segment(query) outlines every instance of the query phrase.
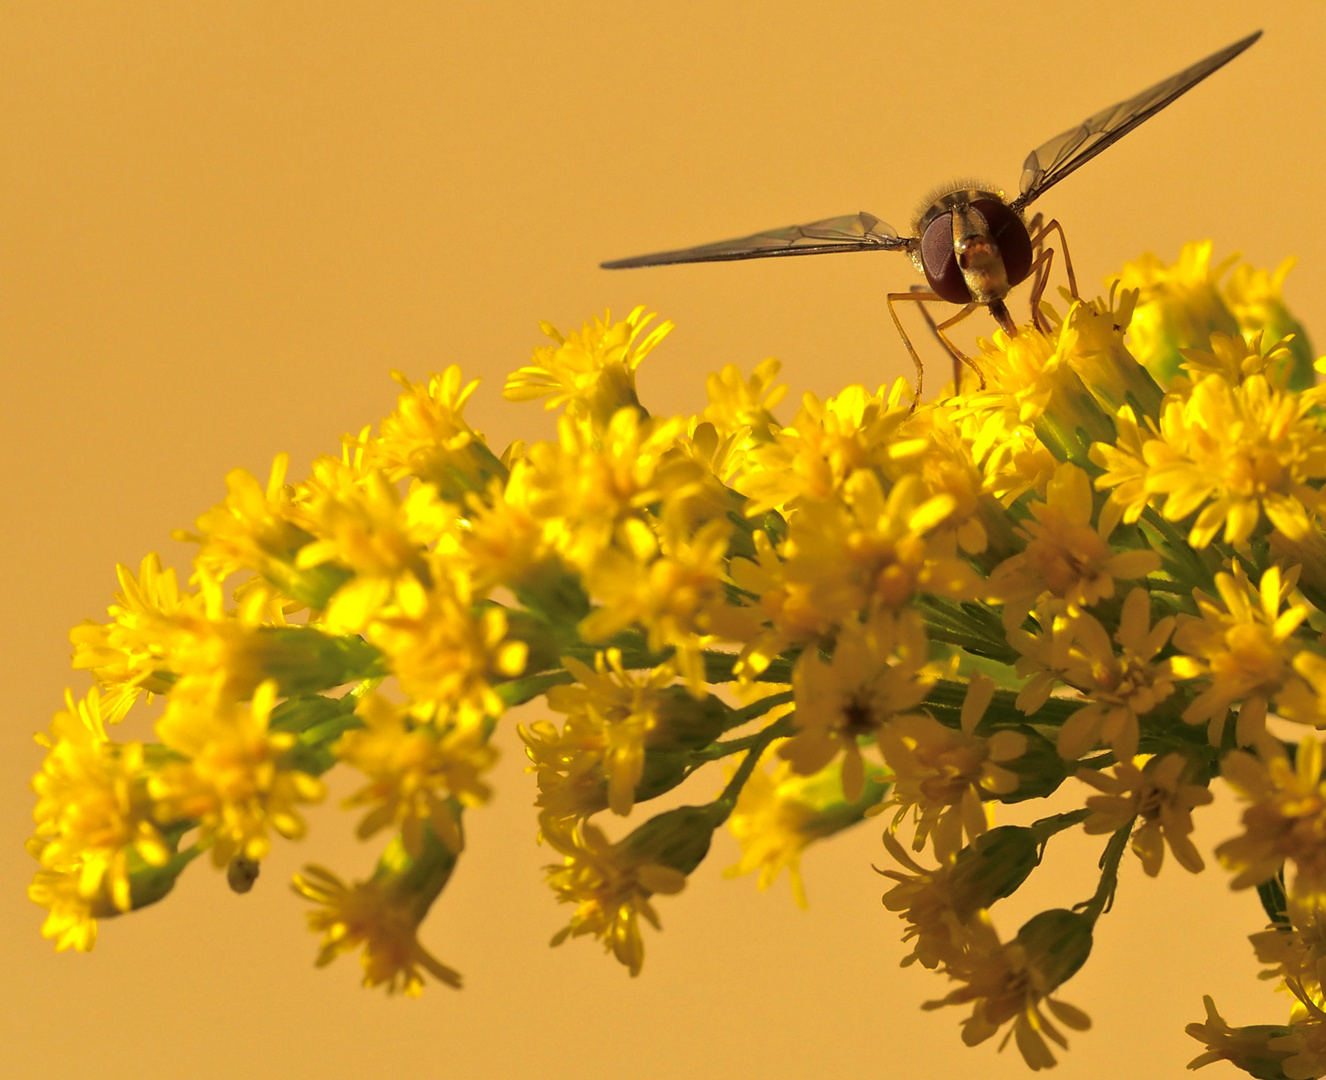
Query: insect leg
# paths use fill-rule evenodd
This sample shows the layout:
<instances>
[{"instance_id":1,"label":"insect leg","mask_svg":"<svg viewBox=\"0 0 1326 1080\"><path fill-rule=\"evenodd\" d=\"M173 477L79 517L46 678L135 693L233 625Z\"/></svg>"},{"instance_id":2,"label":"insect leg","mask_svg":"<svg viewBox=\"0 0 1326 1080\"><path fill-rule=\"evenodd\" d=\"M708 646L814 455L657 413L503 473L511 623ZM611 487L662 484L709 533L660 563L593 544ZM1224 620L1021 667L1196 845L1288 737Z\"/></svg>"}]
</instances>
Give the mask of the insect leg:
<instances>
[{"instance_id":1,"label":"insect leg","mask_svg":"<svg viewBox=\"0 0 1326 1080\"><path fill-rule=\"evenodd\" d=\"M957 314L942 323L937 324L925 304L921 301L919 310L932 333L954 359L954 381L955 391L960 387L961 377L961 365L965 365L976 372L981 381L981 389L985 387L984 377L973 361L964 354L942 331L966 318L981 305L974 302L968 304ZM911 294L928 292L923 285L912 285Z\"/></svg>"},{"instance_id":2,"label":"insect leg","mask_svg":"<svg viewBox=\"0 0 1326 1080\"><path fill-rule=\"evenodd\" d=\"M1034 275L1030 301L1032 322L1036 329L1047 334L1050 328L1040 310L1040 302L1049 280L1049 274L1055 250L1046 248L1036 257L1031 269Z\"/></svg>"},{"instance_id":3,"label":"insect leg","mask_svg":"<svg viewBox=\"0 0 1326 1080\"><path fill-rule=\"evenodd\" d=\"M936 334L954 358L954 375L955 393L961 386L961 369L958 365L963 364L976 373L979 380L980 389L984 390L986 385L984 375L980 368L954 344L949 339L943 332L945 330L966 318L981 306L974 301L964 306L957 314L933 327Z\"/></svg>"},{"instance_id":4,"label":"insect leg","mask_svg":"<svg viewBox=\"0 0 1326 1080\"><path fill-rule=\"evenodd\" d=\"M924 370L922 362L905 330L894 306L895 302L906 301L922 304L932 301L942 302L943 298L933 291L925 290L891 293L886 294L887 305L896 329L915 364L917 372L917 381L911 411L915 411L922 392ZM926 317L931 326L935 325L926 312ZM924 306L920 309L925 312Z\"/></svg>"},{"instance_id":5,"label":"insect leg","mask_svg":"<svg viewBox=\"0 0 1326 1080\"><path fill-rule=\"evenodd\" d=\"M1081 299L1077 286L1065 234L1060 223L1056 219L1052 219L1034 235L1033 242L1034 246L1040 245L1051 232L1057 231L1060 237L1060 242L1065 264L1065 270L1068 278L1070 294L1076 299ZM1039 223L1039 213L1032 223Z\"/></svg>"}]
</instances>

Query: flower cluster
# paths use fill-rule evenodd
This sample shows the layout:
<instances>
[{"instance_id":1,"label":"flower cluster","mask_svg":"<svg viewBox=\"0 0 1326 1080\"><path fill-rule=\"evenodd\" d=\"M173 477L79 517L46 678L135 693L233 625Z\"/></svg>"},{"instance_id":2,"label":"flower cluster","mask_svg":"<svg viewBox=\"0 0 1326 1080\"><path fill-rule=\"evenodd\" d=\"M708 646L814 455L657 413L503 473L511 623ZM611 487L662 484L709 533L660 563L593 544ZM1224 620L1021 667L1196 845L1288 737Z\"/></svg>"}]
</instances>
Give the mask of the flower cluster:
<instances>
[{"instance_id":1,"label":"flower cluster","mask_svg":"<svg viewBox=\"0 0 1326 1080\"><path fill-rule=\"evenodd\" d=\"M692 416L653 416L636 393L636 370L672 329L639 309L550 339L505 385L509 401L543 400L558 416L556 439L494 453L463 415L474 388L454 366L420 384L400 375L397 408L290 483L282 456L265 483L240 469L228 476L226 497L176 537L197 546L187 583L150 554L136 573L124 566L109 617L74 628L74 662L96 685L54 716L36 780L33 896L57 948L91 949L99 922L161 900L200 853L247 892L275 839L302 836L301 807L324 796L323 774L337 766L362 774L348 799L362 840L385 837L376 870L357 883L311 866L293 881L323 942L317 963L360 949L366 984L417 995L426 977L457 987L461 977L422 948L416 933L465 851L465 814L488 801L498 731L509 708L542 709L516 727L537 785L537 831L553 853L547 883L571 915L552 943L588 935L638 975L649 926L707 856L715 830L727 825L742 849L730 876L756 872L762 888L786 870L803 905L802 851L869 818L884 826L888 910L902 917L909 958L949 981L927 1008L962 1006L965 1043L1002 1035L1038 1070L1091 1022L1059 989L1086 961L1130 850L1150 876L1166 864L1202 872L1192 821L1221 775L1247 803L1242 832L1215 850L1235 889L1255 887L1273 923L1253 944L1295 1002L1286 1024L1231 1028L1208 1001L1198 1065L1225 1058L1259 1076L1326 1076L1326 790L1317 740L1281 741L1270 718L1326 729L1326 420L1305 337L1279 298L1284 275L1211 264L1209 245L1190 245L1173 267L1147 257L1123 269L1106 299L1071 298L1013 335L998 330L973 360L985 383L917 405L906 382L804 399L781 420L777 362L711 375L706 405ZM1000 935L997 905L1029 879L1055 836L1072 829L1105 837L1097 888ZM1082 805L1020 827L996 824L997 804L1043 799L1067 783ZM713 764L713 800L650 814L646 805ZM114 733L163 699L135 740Z\"/></svg>"}]
</instances>

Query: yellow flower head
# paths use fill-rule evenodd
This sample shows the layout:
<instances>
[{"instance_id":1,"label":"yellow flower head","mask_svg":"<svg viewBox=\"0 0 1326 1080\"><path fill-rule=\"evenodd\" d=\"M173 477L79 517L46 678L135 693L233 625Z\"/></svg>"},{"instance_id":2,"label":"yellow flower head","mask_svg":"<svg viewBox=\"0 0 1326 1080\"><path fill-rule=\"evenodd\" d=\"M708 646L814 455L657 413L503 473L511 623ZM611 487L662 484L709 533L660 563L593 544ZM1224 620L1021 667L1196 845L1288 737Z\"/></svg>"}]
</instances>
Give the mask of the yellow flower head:
<instances>
[{"instance_id":1,"label":"yellow flower head","mask_svg":"<svg viewBox=\"0 0 1326 1080\"><path fill-rule=\"evenodd\" d=\"M886 722L915 708L925 699L935 680L924 673L928 646L922 617L914 609L898 613L879 611L866 622L851 621L841 629L831 660L825 662L816 650L806 649L798 659L793 675L798 733L778 750L800 776L815 774L844 752L843 785L846 798L855 801L864 790L865 774L860 739L874 739Z\"/></svg>"},{"instance_id":2,"label":"yellow flower head","mask_svg":"<svg viewBox=\"0 0 1326 1080\"><path fill-rule=\"evenodd\" d=\"M969 938L961 955L944 963L944 972L963 985L941 999L924 1003L924 1010L971 1003L974 1008L963 1025L963 1042L974 1046L994 1035L1011 1020L1014 1024L1000 1045L1001 1051L1012 1037L1027 1064L1033 1070L1055 1066L1056 1061L1046 1042L1047 1037L1065 1049L1068 1042L1041 1008L1072 1030L1083 1031L1090 1027L1090 1017L1072 1005L1050 998L1050 993L1081 964L1090 945L1090 934L1084 918L1070 912L1044 912L1025 925L1014 940L1002 945L985 911L969 927Z\"/></svg>"},{"instance_id":3,"label":"yellow flower head","mask_svg":"<svg viewBox=\"0 0 1326 1080\"><path fill-rule=\"evenodd\" d=\"M725 589L728 542L732 527L728 521L713 520L692 531L682 515L666 513L655 531L637 519L628 520L620 531L625 543L603 552L584 576L591 597L600 604L580 624L581 635L589 642L603 642L634 623L645 631L651 650L675 649L678 669L698 698L705 693L701 647L708 637L743 641L759 623L754 609L729 604Z\"/></svg>"},{"instance_id":4,"label":"yellow flower head","mask_svg":"<svg viewBox=\"0 0 1326 1080\"><path fill-rule=\"evenodd\" d=\"M543 321L539 327L555 346L535 348L532 363L509 376L503 392L508 401L526 401L548 396L547 410L567 406L567 416L586 419L602 430L619 408L639 407L635 384L635 372L645 357L675 326L666 320L637 342L655 314L646 315L644 305L636 307L624 320L611 324L609 315L585 324L580 332L564 336L552 324Z\"/></svg>"},{"instance_id":5,"label":"yellow flower head","mask_svg":"<svg viewBox=\"0 0 1326 1080\"><path fill-rule=\"evenodd\" d=\"M1160 417L1159 438L1147 440L1142 448L1147 496L1166 495L1161 512L1169 520L1178 522L1198 511L1188 538L1195 547L1206 547L1224 525L1224 542L1239 545L1251 537L1263 514L1271 525L1292 539L1300 539L1309 531L1309 512L1316 510L1320 495L1308 482L1326 477L1326 434L1308 413L1314 402L1304 396L1272 388L1264 375L1251 375L1235 386L1214 373L1197 382L1186 400L1169 398Z\"/></svg>"},{"instance_id":6,"label":"yellow flower head","mask_svg":"<svg viewBox=\"0 0 1326 1080\"><path fill-rule=\"evenodd\" d=\"M1305 1078L1322 1074L1313 1072L1289 1073L1282 1071L1287 1060L1295 1051L1280 1044L1285 1037L1293 1034L1293 1028L1282 1025L1260 1025L1232 1028L1218 1012L1212 998L1205 994L1203 1000L1207 1015L1206 1021L1190 1023L1185 1028L1186 1033L1206 1046L1206 1051L1188 1063L1188 1069L1195 1070L1217 1061L1225 1060L1257 1077Z\"/></svg>"},{"instance_id":7,"label":"yellow flower head","mask_svg":"<svg viewBox=\"0 0 1326 1080\"><path fill-rule=\"evenodd\" d=\"M73 667L90 671L106 694L101 703L109 723L120 721L140 693L147 691L149 702L153 694L166 692L171 683L158 677L158 671L169 666L165 660L175 625L173 620L183 603L174 569L164 569L156 552L144 557L137 577L128 566L117 564L116 571L121 588L107 612L112 619L107 625L88 620L73 629L69 635L74 648Z\"/></svg>"},{"instance_id":8,"label":"yellow flower head","mask_svg":"<svg viewBox=\"0 0 1326 1080\"><path fill-rule=\"evenodd\" d=\"M1099 743L1110 745L1119 761L1130 761L1137 751L1140 734L1140 719L1172 694L1175 685L1172 661L1154 659L1169 639L1176 620L1167 616L1150 626L1150 596L1144 588L1134 588L1126 598L1114 638L1120 647L1118 653L1101 623L1086 613L1067 618L1068 631L1073 639L1058 674L1063 681L1080 691L1088 702L1065 721L1058 734L1057 749L1065 760L1079 759Z\"/></svg>"},{"instance_id":9,"label":"yellow flower head","mask_svg":"<svg viewBox=\"0 0 1326 1080\"><path fill-rule=\"evenodd\" d=\"M619 648L597 653L593 669L572 657L563 658L562 664L578 682L552 688L547 695L548 707L568 717L554 742L540 737L533 731L524 739L538 773L542 807L556 801L555 790L574 778L573 788L587 794L591 778L596 790L606 780L608 805L616 815L630 814L644 769L646 748L659 725L670 696L662 691L676 680L677 668L671 660L640 676L624 669ZM588 814L602 808L595 801L582 803Z\"/></svg>"},{"instance_id":10,"label":"yellow flower head","mask_svg":"<svg viewBox=\"0 0 1326 1080\"><path fill-rule=\"evenodd\" d=\"M1114 594L1114 580L1140 578L1160 568L1160 556L1150 549L1114 552L1100 529L1092 525L1093 507L1091 483L1085 471L1068 461L1057 466L1045 502L1032 502L1029 507L1033 517L1018 530L1028 539L1024 550L1004 561L991 573L989 590L1004 606L1004 626L1010 629L1020 626L1032 608L1043 601L1049 611L1074 613Z\"/></svg>"},{"instance_id":11,"label":"yellow flower head","mask_svg":"<svg viewBox=\"0 0 1326 1080\"><path fill-rule=\"evenodd\" d=\"M785 867L788 871L795 902L804 909L807 905L800 869L800 855L810 844L856 823L882 796L887 784L887 772L871 772L860 799L850 803L843 792L841 769L832 765L811 778L795 775L790 762L780 761L770 770L758 766L742 790L727 824L743 850L739 862L723 871L727 878L758 871L757 887L767 890Z\"/></svg>"},{"instance_id":12,"label":"yellow flower head","mask_svg":"<svg viewBox=\"0 0 1326 1080\"><path fill-rule=\"evenodd\" d=\"M1225 285L1224 299L1235 316L1245 340L1252 342L1261 339L1284 342L1292 358L1287 375L1290 389L1304 390L1313 384L1313 352L1303 327L1287 310L1282 297L1283 283L1297 261L1289 256L1273 272L1245 265L1236 266Z\"/></svg>"},{"instance_id":13,"label":"yellow flower head","mask_svg":"<svg viewBox=\"0 0 1326 1080\"><path fill-rule=\"evenodd\" d=\"M1260 758L1239 750L1227 754L1221 763L1222 775L1249 805L1242 814L1243 833L1219 845L1215 851L1222 865L1236 873L1230 887L1238 889L1260 884L1279 873L1286 859L1294 862L1297 872L1290 884L1290 895L1299 903L1326 907L1326 785L1322 779L1322 745L1310 735L1298 744L1295 760L1292 764L1278 743L1265 739L1260 748Z\"/></svg>"},{"instance_id":14,"label":"yellow flower head","mask_svg":"<svg viewBox=\"0 0 1326 1080\"><path fill-rule=\"evenodd\" d=\"M1112 833L1136 820L1137 824L1131 836L1131 846L1149 876L1157 877L1163 861L1166 843L1181 866L1193 873L1201 871L1205 865L1190 838L1193 827L1190 811L1196 806L1209 804L1214 797L1207 787L1181 782L1189 763L1182 754L1172 753L1142 769L1128 759L1115 765L1112 775L1087 769L1079 770L1077 778L1104 793L1086 799L1086 805L1092 812L1084 824L1086 833Z\"/></svg>"},{"instance_id":15,"label":"yellow flower head","mask_svg":"<svg viewBox=\"0 0 1326 1080\"><path fill-rule=\"evenodd\" d=\"M472 727L451 727L439 732L434 726L414 723L407 710L376 694L365 697L355 709L366 727L345 732L332 748L336 757L368 775L370 783L343 802L343 806L373 806L357 827L357 835L364 840L389 825L400 829L405 850L414 857L423 851L423 829L427 823L451 852L459 852L464 845L452 799L462 806L479 806L488 800L492 791L480 776L496 762L497 750L484 741L480 731Z\"/></svg>"},{"instance_id":16,"label":"yellow flower head","mask_svg":"<svg viewBox=\"0 0 1326 1080\"><path fill-rule=\"evenodd\" d=\"M319 779L284 764L281 756L294 745L295 735L268 729L276 692L274 682L261 683L247 705L223 700L212 703L173 699L155 729L162 742L184 760L166 762L149 780L149 790L156 803L159 821L195 820L200 826L200 845L211 846L214 865L222 868L237 854L258 862L270 851L269 827L288 839L302 836L306 827L296 808L298 804L319 801L325 790Z\"/></svg>"},{"instance_id":17,"label":"yellow flower head","mask_svg":"<svg viewBox=\"0 0 1326 1080\"><path fill-rule=\"evenodd\" d=\"M1180 368L1182 348L1204 348L1214 332L1237 336L1240 326L1219 292L1218 281L1239 256L1234 255L1211 267L1212 245L1211 241L1185 243L1176 264L1167 266L1151 253L1125 265L1115 281L1123 290L1141 290L1128 333L1133 352L1163 387L1167 387Z\"/></svg>"},{"instance_id":18,"label":"yellow flower head","mask_svg":"<svg viewBox=\"0 0 1326 1080\"><path fill-rule=\"evenodd\" d=\"M882 840L893 859L910 872L891 869L876 871L898 883L882 897L885 908L899 914L907 924L902 940L915 942L912 951L899 965L905 967L917 962L930 969L960 958L968 942L969 932L967 922L959 917L950 860L933 869L925 869L910 856L889 830L885 830Z\"/></svg>"},{"instance_id":19,"label":"yellow flower head","mask_svg":"<svg viewBox=\"0 0 1326 1080\"><path fill-rule=\"evenodd\" d=\"M1289 923L1277 923L1262 931L1248 936L1260 963L1273 965L1260 973L1258 978L1282 980L1282 989L1293 988L1293 992L1321 1006L1326 1003L1326 909L1313 903L1290 902L1287 911Z\"/></svg>"},{"instance_id":20,"label":"yellow flower head","mask_svg":"<svg viewBox=\"0 0 1326 1080\"><path fill-rule=\"evenodd\" d=\"M416 484L404 499L382 471L360 471L335 458L325 457L315 462L311 477L299 486L297 500L301 525L316 539L298 552L296 567L306 569L329 563L351 570L354 575L334 593L323 616L323 623L334 631L360 633L380 607L389 602L398 581L418 581L429 573L425 551L434 549L455 523L456 509L441 501L432 485Z\"/></svg>"},{"instance_id":21,"label":"yellow flower head","mask_svg":"<svg viewBox=\"0 0 1326 1080\"><path fill-rule=\"evenodd\" d=\"M896 433L910 414L910 396L905 380L898 380L887 394L883 387L873 396L856 384L825 403L806 393L801 408L790 425L776 431L772 442L751 449L752 467L736 483L737 488L751 499L746 512L753 516L774 508L785 513L807 499L832 499L852 473L861 468L886 462Z\"/></svg>"},{"instance_id":22,"label":"yellow flower head","mask_svg":"<svg viewBox=\"0 0 1326 1080\"><path fill-rule=\"evenodd\" d=\"M1293 589L1297 575L1294 571L1283 577L1278 566L1272 564L1263 574L1259 588L1253 588L1240 563L1235 563L1232 574L1216 574L1216 583L1222 604L1198 590L1193 592L1202 616L1180 616L1173 644L1187 655L1173 659L1173 670L1179 678L1201 677L1207 685L1185 710L1182 718L1190 724L1207 723L1212 746L1220 746L1228 708L1240 701L1236 733L1238 746L1257 744L1264 732L1268 704L1290 690L1299 709L1308 688L1292 667L1299 650L1293 639L1296 631L1309 612L1305 604L1296 604L1281 612L1281 607Z\"/></svg>"},{"instance_id":23,"label":"yellow flower head","mask_svg":"<svg viewBox=\"0 0 1326 1080\"><path fill-rule=\"evenodd\" d=\"M77 703L67 691L65 709L54 715L49 734L37 738L48 750L41 769L31 783L36 794L34 847L45 870L69 872L83 902L108 898L119 912L131 908L128 862L131 852L150 865L163 865L170 858L170 849L153 821L153 801L148 792L149 769L140 743L116 744L107 739L98 691L94 690ZM64 886L63 881L46 876L43 888L54 901Z\"/></svg>"},{"instance_id":24,"label":"yellow flower head","mask_svg":"<svg viewBox=\"0 0 1326 1080\"><path fill-rule=\"evenodd\" d=\"M53 940L56 951L64 951L71 948L81 952L90 952L96 944L98 925L97 916L112 913L99 909L98 903L84 895L81 887L82 875L79 868L69 870L38 870L27 890L29 899L49 912L42 926L42 936Z\"/></svg>"},{"instance_id":25,"label":"yellow flower head","mask_svg":"<svg viewBox=\"0 0 1326 1080\"><path fill-rule=\"evenodd\" d=\"M661 925L649 899L654 894L672 895L684 889L686 877L682 871L636 855L626 841L613 845L595 825L557 822L545 815L540 818L543 837L563 856L563 863L546 867L547 879L559 902L577 905L569 924L551 939L554 947L569 938L591 934L602 941L606 951L610 952L636 976L641 970L645 948L638 923L641 916L657 929Z\"/></svg>"},{"instance_id":26,"label":"yellow flower head","mask_svg":"<svg viewBox=\"0 0 1326 1080\"><path fill-rule=\"evenodd\" d=\"M350 886L324 867L308 866L303 874L295 874L293 885L297 893L321 906L319 910L308 912L309 929L324 936L316 966L326 966L339 955L363 946L364 987L384 985L389 995L400 991L415 998L423 992L423 971L451 987L460 988L462 976L433 957L417 940L419 918L408 894L393 889L389 880L373 879Z\"/></svg>"},{"instance_id":27,"label":"yellow flower head","mask_svg":"<svg viewBox=\"0 0 1326 1080\"><path fill-rule=\"evenodd\" d=\"M982 356L977 361L987 374L987 389L969 396L964 411L978 417L997 412L1001 426L1008 427L1014 417L1019 424L1031 426L1057 457L1079 459L1092 439L1108 439L1113 433L1107 416L1076 369L1079 359L1077 348L1083 337L1075 329L1076 318L1071 318L1049 334L1024 326L1014 338L1001 329L996 331L992 340L981 339Z\"/></svg>"},{"instance_id":28,"label":"yellow flower head","mask_svg":"<svg viewBox=\"0 0 1326 1080\"><path fill-rule=\"evenodd\" d=\"M225 500L199 517L196 522L197 533L178 531L174 538L199 543L201 548L194 559L195 567L222 581L240 569L281 580L282 565L292 562L296 552L311 538L294 522L293 489L284 484L289 456L281 453L274 460L266 488L262 487L251 473L243 469L232 470L226 477L228 494Z\"/></svg>"},{"instance_id":29,"label":"yellow flower head","mask_svg":"<svg viewBox=\"0 0 1326 1080\"><path fill-rule=\"evenodd\" d=\"M900 715L884 724L879 735L880 748L896 782L890 803L899 806L894 828L910 808L917 822L913 847L919 851L932 838L936 857L942 864L954 856L963 845L963 834L972 841L990 826L989 810L983 799L1016 791L1019 777L1001 764L1019 757L1026 752L1026 736L1004 729L987 738L974 733L996 690L993 680L978 673L972 676L960 715L961 729L948 728L929 714Z\"/></svg>"},{"instance_id":30,"label":"yellow flower head","mask_svg":"<svg viewBox=\"0 0 1326 1080\"><path fill-rule=\"evenodd\" d=\"M583 572L594 565L604 550L614 543L624 523L645 520L645 509L693 491L702 483L705 468L677 448L687 428L683 419L661 420L642 417L637 409L619 409L604 431L597 432L564 416L560 421L558 443L537 443L528 452L527 504L532 515L546 523L556 523L555 536L559 553L572 565Z\"/></svg>"},{"instance_id":31,"label":"yellow flower head","mask_svg":"<svg viewBox=\"0 0 1326 1080\"><path fill-rule=\"evenodd\" d=\"M458 502L466 491L483 491L492 477L505 477L505 468L488 448L481 435L473 430L463 416L463 408L478 384L477 379L462 387L461 369L454 364L440 375L431 375L427 386L413 383L398 370L391 375L404 389L394 412L380 423L378 439L366 443L365 464L383 469L392 482L411 476L433 485L442 496Z\"/></svg>"},{"instance_id":32,"label":"yellow flower head","mask_svg":"<svg viewBox=\"0 0 1326 1080\"><path fill-rule=\"evenodd\" d=\"M1182 366L1191 379L1186 385L1176 384L1176 390L1186 395L1191 392L1192 383L1198 382L1208 375L1218 375L1231 385L1237 385L1254 375L1264 376L1270 385L1282 389L1292 357L1287 343L1280 341L1268 342L1264 350L1260 336L1250 341L1217 332L1212 334L1208 349L1182 349L1185 361Z\"/></svg>"},{"instance_id":33,"label":"yellow flower head","mask_svg":"<svg viewBox=\"0 0 1326 1080\"><path fill-rule=\"evenodd\" d=\"M380 648L420 716L434 716L439 723L454 719L465 725L477 724L486 716L500 716L506 707L493 685L522 673L529 649L524 641L508 638L508 621L502 607L472 605L469 579L458 569L439 560L431 571L432 585L428 590L405 582L398 588L396 607L380 615L368 628L367 637Z\"/></svg>"},{"instance_id":34,"label":"yellow flower head","mask_svg":"<svg viewBox=\"0 0 1326 1080\"><path fill-rule=\"evenodd\" d=\"M535 496L529 464L522 460L514 463L505 485L495 479L483 497L473 493L467 495L465 528L458 535L459 549L477 593L485 595L497 586L537 588L545 579L559 577L566 571L557 565L553 551L559 530L554 523L544 521L531 507Z\"/></svg>"},{"instance_id":35,"label":"yellow flower head","mask_svg":"<svg viewBox=\"0 0 1326 1080\"><path fill-rule=\"evenodd\" d=\"M781 362L772 357L759 362L749 379L743 380L740 370L733 364L726 365L719 373L711 374L706 379L708 403L702 414L703 419L713 424L720 436L729 437L747 428L752 439L761 443L769 441L778 425L771 411L782 401L788 390L786 385L775 385Z\"/></svg>"}]
</instances>

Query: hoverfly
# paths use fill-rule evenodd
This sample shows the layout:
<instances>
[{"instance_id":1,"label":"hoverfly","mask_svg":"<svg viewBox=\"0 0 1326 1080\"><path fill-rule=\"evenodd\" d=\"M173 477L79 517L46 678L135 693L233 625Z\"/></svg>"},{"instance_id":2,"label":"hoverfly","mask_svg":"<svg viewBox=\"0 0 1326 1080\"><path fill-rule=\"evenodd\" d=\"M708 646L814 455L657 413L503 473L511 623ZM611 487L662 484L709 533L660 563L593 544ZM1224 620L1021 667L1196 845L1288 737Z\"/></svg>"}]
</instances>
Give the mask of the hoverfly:
<instances>
[{"instance_id":1,"label":"hoverfly","mask_svg":"<svg viewBox=\"0 0 1326 1080\"><path fill-rule=\"evenodd\" d=\"M1044 221L1038 212L1029 222L1024 211L1042 194L1259 40L1259 30L1129 99L1102 110L1032 151L1024 163L1019 196L1007 202L1002 192L973 187L970 182L946 186L930 197L912 222L911 235L904 237L876 216L864 212L758 233L741 238L601 263L608 269L859 251L906 251L930 287L887 294L889 313L918 371L913 409L920 398L924 367L895 310L894 303L944 301L963 306L957 314L936 325L922 305L928 323L956 361L974 369L984 388L984 374L943 333L984 304L1000 327L1013 336L1018 330L1004 301L1011 288L1032 277L1031 312L1034 326L1045 329L1039 307L1055 252L1045 244L1051 233L1058 233L1071 295L1079 296L1062 227L1057 220Z\"/></svg>"}]
</instances>

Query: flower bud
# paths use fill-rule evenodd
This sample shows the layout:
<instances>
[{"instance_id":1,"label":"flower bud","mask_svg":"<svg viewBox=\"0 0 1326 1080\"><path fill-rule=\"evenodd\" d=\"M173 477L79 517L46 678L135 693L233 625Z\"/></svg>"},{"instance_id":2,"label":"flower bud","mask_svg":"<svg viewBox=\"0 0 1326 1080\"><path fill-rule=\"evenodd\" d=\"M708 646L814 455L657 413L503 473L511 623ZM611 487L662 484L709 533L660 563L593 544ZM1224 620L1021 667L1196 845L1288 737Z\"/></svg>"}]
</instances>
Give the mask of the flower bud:
<instances>
[{"instance_id":1,"label":"flower bud","mask_svg":"<svg viewBox=\"0 0 1326 1080\"><path fill-rule=\"evenodd\" d=\"M657 815L637 828L616 845L622 852L641 864L659 864L687 876L699 865L709 850L713 832L727 818L727 807L719 803L712 803L705 806L684 806Z\"/></svg>"},{"instance_id":2,"label":"flower bud","mask_svg":"<svg viewBox=\"0 0 1326 1080\"><path fill-rule=\"evenodd\" d=\"M1069 775L1073 766L1061 758L1054 743L1029 725L1021 725L1012 729L1023 735L1026 740L1026 749L1019 757L1001 763L1003 767L1018 775L1019 780L1017 788L1000 798L1001 802L1010 803L1046 797L1055 791Z\"/></svg>"},{"instance_id":3,"label":"flower bud","mask_svg":"<svg viewBox=\"0 0 1326 1080\"><path fill-rule=\"evenodd\" d=\"M996 901L1012 894L1029 876L1040 860L1039 844L1033 829L1015 826L1001 826L983 834L958 853L950 874L954 911L965 922L979 909L988 909Z\"/></svg>"},{"instance_id":4,"label":"flower bud","mask_svg":"<svg viewBox=\"0 0 1326 1080\"><path fill-rule=\"evenodd\" d=\"M1025 948L1029 962L1045 984L1039 988L1043 994L1048 994L1078 971L1087 959L1093 944L1092 921L1088 916L1065 909L1051 909L1035 916L1021 927L1015 940Z\"/></svg>"}]
</instances>

